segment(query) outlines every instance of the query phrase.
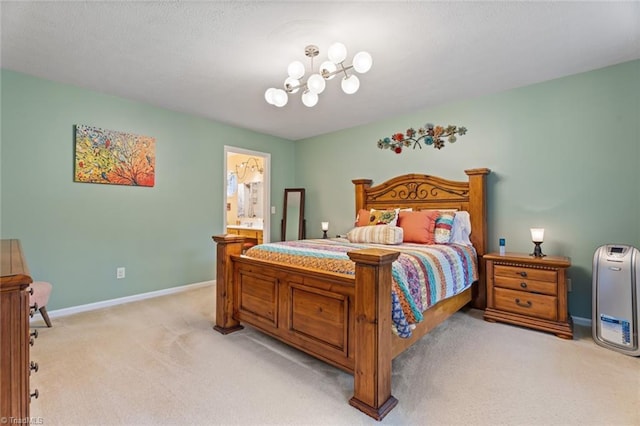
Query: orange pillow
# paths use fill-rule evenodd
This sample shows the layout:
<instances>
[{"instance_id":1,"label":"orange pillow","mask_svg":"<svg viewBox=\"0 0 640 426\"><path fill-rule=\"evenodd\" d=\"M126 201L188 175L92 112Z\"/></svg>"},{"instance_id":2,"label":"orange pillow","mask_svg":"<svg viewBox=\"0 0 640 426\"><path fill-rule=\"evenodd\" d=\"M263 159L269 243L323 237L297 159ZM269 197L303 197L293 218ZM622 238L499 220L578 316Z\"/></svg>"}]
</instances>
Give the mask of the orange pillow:
<instances>
[{"instance_id":1,"label":"orange pillow","mask_svg":"<svg viewBox=\"0 0 640 426\"><path fill-rule=\"evenodd\" d=\"M358 227L361 226L365 226L369 224L370 216L370 211L365 209L360 209L358 213L358 215L356 219L356 224L354 224Z\"/></svg>"},{"instance_id":2,"label":"orange pillow","mask_svg":"<svg viewBox=\"0 0 640 426\"><path fill-rule=\"evenodd\" d=\"M439 211L428 211L400 211L399 215L398 224L399 227L403 228L403 242L426 244L435 244L435 238L434 234L435 226L435 222L439 215Z\"/></svg>"}]
</instances>

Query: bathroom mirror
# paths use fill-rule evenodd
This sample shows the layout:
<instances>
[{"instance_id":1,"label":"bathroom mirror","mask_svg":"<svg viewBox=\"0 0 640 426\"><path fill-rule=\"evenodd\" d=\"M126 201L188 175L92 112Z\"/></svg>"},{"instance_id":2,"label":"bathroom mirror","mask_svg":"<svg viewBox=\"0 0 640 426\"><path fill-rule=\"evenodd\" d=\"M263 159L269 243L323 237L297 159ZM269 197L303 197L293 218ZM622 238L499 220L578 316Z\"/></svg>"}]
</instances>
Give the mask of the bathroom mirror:
<instances>
[{"instance_id":1,"label":"bathroom mirror","mask_svg":"<svg viewBox=\"0 0 640 426\"><path fill-rule=\"evenodd\" d=\"M242 183L238 185L237 196L237 218L262 218L263 214L263 182L251 182L249 183Z\"/></svg>"},{"instance_id":2,"label":"bathroom mirror","mask_svg":"<svg viewBox=\"0 0 640 426\"><path fill-rule=\"evenodd\" d=\"M306 234L305 229L304 209L305 199L305 188L286 188L284 191L284 203L281 236L282 241L299 240L304 239Z\"/></svg>"}]
</instances>

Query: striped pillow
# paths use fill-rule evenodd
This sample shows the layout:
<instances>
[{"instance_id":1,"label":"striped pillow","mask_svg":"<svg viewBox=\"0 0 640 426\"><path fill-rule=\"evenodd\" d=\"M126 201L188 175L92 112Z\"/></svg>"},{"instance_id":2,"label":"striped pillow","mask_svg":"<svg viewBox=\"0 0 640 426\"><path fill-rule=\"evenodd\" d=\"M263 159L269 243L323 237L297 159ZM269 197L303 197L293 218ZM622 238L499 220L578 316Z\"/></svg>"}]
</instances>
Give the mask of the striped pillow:
<instances>
[{"instance_id":1,"label":"striped pillow","mask_svg":"<svg viewBox=\"0 0 640 426\"><path fill-rule=\"evenodd\" d=\"M356 227L347 233L348 240L353 243L369 243L393 245L402 243L403 239L403 229L399 227L387 225L382 225L380 226L366 226Z\"/></svg>"},{"instance_id":2,"label":"striped pillow","mask_svg":"<svg viewBox=\"0 0 640 426\"><path fill-rule=\"evenodd\" d=\"M436 219L435 223L434 234L434 240L436 244L444 244L450 242L455 215L455 211L441 211Z\"/></svg>"}]
</instances>

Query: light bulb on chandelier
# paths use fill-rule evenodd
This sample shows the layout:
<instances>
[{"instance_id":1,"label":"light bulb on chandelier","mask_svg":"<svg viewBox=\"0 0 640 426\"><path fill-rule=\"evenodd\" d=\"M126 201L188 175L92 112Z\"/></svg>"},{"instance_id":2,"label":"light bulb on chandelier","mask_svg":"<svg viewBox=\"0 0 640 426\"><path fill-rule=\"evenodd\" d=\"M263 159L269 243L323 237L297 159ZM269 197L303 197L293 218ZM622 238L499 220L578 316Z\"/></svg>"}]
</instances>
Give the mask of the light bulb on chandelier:
<instances>
[{"instance_id":1,"label":"light bulb on chandelier","mask_svg":"<svg viewBox=\"0 0 640 426\"><path fill-rule=\"evenodd\" d=\"M322 63L316 73L313 69L313 58L319 55L319 48L313 44L305 47L305 55L310 58L311 64L310 70L311 74L304 82L305 66L299 61L293 61L287 68L288 76L284 82L284 89L270 88L265 91L265 98L266 102L277 107L284 107L288 101L288 94L294 94L302 89L301 99L305 106L312 107L316 105L319 99L318 95L326 89L326 81L332 79L337 75L342 75L341 88L347 94L352 94L357 92L360 86L360 81L354 73L349 74L348 70L352 70L361 74L368 72L372 66L372 58L370 54L363 51L355 54L351 65L345 63L347 52L346 47L341 43L334 43L329 48L327 54L329 60Z\"/></svg>"},{"instance_id":2,"label":"light bulb on chandelier","mask_svg":"<svg viewBox=\"0 0 640 426\"><path fill-rule=\"evenodd\" d=\"M316 105L318 101L319 98L317 93L312 92L308 89L302 94L301 98L304 105L308 107L312 107Z\"/></svg>"}]
</instances>

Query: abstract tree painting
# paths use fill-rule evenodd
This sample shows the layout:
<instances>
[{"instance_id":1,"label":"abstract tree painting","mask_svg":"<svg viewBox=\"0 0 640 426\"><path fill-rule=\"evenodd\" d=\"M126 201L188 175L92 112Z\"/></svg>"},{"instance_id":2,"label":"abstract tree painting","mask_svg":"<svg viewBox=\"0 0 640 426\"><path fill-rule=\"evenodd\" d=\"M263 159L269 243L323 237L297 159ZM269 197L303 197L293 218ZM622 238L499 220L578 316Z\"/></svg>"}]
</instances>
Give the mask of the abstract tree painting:
<instances>
[{"instance_id":1,"label":"abstract tree painting","mask_svg":"<svg viewBox=\"0 0 640 426\"><path fill-rule=\"evenodd\" d=\"M155 138L82 125L76 125L75 136L75 166L74 181L83 182L122 185L153 187L155 182Z\"/></svg>"}]
</instances>

